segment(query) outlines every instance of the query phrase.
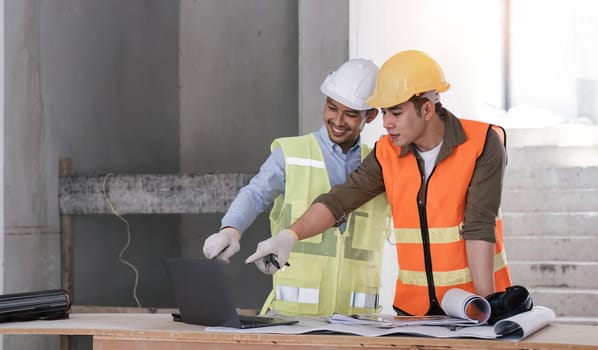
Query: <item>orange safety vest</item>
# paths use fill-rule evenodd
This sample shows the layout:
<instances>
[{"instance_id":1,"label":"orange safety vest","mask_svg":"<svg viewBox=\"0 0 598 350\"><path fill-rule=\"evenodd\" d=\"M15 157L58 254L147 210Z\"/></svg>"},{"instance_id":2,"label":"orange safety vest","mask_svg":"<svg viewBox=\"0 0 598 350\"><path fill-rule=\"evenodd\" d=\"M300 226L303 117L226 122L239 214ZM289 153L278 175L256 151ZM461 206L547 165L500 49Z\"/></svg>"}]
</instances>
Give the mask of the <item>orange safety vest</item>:
<instances>
[{"instance_id":1,"label":"orange safety vest","mask_svg":"<svg viewBox=\"0 0 598 350\"><path fill-rule=\"evenodd\" d=\"M422 208L418 204L418 192L424 188L423 176L420 172L415 155L411 152L400 158L401 148L393 144L390 138L386 136L377 142L376 156L381 166L387 195L390 203L394 222L397 256L399 268L393 305L398 311L413 315L440 314L444 313L440 307L444 294L451 288L459 288L475 293L466 255L465 242L460 233L464 217L467 191L475 169L476 161L483 151L489 124L467 120L460 120L467 137L465 142L455 147L447 158L438 163L429 178ZM511 279L503 249L502 220L497 217L495 253L495 290L500 291L511 285Z\"/></svg>"}]
</instances>

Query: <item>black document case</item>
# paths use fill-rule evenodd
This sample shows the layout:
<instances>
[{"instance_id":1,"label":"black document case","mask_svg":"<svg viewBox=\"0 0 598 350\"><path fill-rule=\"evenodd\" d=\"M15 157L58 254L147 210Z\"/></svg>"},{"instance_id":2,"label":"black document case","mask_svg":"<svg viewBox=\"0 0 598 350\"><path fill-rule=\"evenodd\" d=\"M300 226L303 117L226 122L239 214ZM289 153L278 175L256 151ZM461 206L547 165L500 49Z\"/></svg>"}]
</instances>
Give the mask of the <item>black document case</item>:
<instances>
[{"instance_id":1,"label":"black document case","mask_svg":"<svg viewBox=\"0 0 598 350\"><path fill-rule=\"evenodd\" d=\"M41 319L51 319L68 318L68 311L72 302L69 295L65 290L59 289L38 291L0 295L0 322L21 321Z\"/></svg>"}]
</instances>

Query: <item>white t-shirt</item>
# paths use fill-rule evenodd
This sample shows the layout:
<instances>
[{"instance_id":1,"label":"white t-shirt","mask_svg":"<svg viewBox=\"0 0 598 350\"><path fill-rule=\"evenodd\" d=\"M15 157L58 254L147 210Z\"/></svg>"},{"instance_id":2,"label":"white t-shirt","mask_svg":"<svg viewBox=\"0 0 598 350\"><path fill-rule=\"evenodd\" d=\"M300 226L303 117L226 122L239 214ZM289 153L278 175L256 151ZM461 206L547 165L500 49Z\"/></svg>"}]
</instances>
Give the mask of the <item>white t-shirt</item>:
<instances>
[{"instance_id":1,"label":"white t-shirt","mask_svg":"<svg viewBox=\"0 0 598 350\"><path fill-rule=\"evenodd\" d=\"M443 143L443 141L441 141L437 146L432 149L428 151L423 152L418 150L417 151L420 156L424 161L425 165L425 181L426 179L426 182L435 166L436 161L441 147Z\"/></svg>"}]
</instances>

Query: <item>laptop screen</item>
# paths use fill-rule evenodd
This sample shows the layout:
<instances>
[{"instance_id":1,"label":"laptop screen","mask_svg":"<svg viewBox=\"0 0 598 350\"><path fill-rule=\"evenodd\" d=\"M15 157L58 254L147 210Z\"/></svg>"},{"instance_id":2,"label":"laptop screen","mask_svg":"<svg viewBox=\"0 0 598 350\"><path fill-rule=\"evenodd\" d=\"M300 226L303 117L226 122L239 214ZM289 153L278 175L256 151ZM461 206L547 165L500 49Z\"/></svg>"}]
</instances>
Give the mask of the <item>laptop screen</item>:
<instances>
[{"instance_id":1,"label":"laptop screen","mask_svg":"<svg viewBox=\"0 0 598 350\"><path fill-rule=\"evenodd\" d=\"M251 316L239 316L232 298L224 269L225 265L222 261L216 260L181 258L164 258L163 260L170 278L175 302L180 312L180 321L206 326L220 326L236 328L247 328L264 327L280 325L291 325L299 322L296 318Z\"/></svg>"},{"instance_id":2,"label":"laptop screen","mask_svg":"<svg viewBox=\"0 0 598 350\"><path fill-rule=\"evenodd\" d=\"M181 320L186 323L197 324L207 326L222 326L240 328L240 322L228 286L223 268L223 262L216 260L181 258L163 258L172 287L175 304L179 308Z\"/></svg>"}]
</instances>

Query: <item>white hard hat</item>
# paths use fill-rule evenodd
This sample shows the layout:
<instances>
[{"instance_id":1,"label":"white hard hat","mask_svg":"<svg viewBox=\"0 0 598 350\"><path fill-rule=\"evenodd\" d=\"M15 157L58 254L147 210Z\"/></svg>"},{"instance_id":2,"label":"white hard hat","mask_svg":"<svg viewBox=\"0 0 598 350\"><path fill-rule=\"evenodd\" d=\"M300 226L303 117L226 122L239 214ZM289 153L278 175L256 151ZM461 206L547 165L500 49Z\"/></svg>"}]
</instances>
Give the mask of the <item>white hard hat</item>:
<instances>
[{"instance_id":1,"label":"white hard hat","mask_svg":"<svg viewBox=\"0 0 598 350\"><path fill-rule=\"evenodd\" d=\"M351 59L341 65L338 69L327 76L320 88L323 93L329 97L355 110L367 110L372 108L364 102L372 93L374 89L378 72L378 66L370 60L364 59Z\"/></svg>"}]
</instances>

